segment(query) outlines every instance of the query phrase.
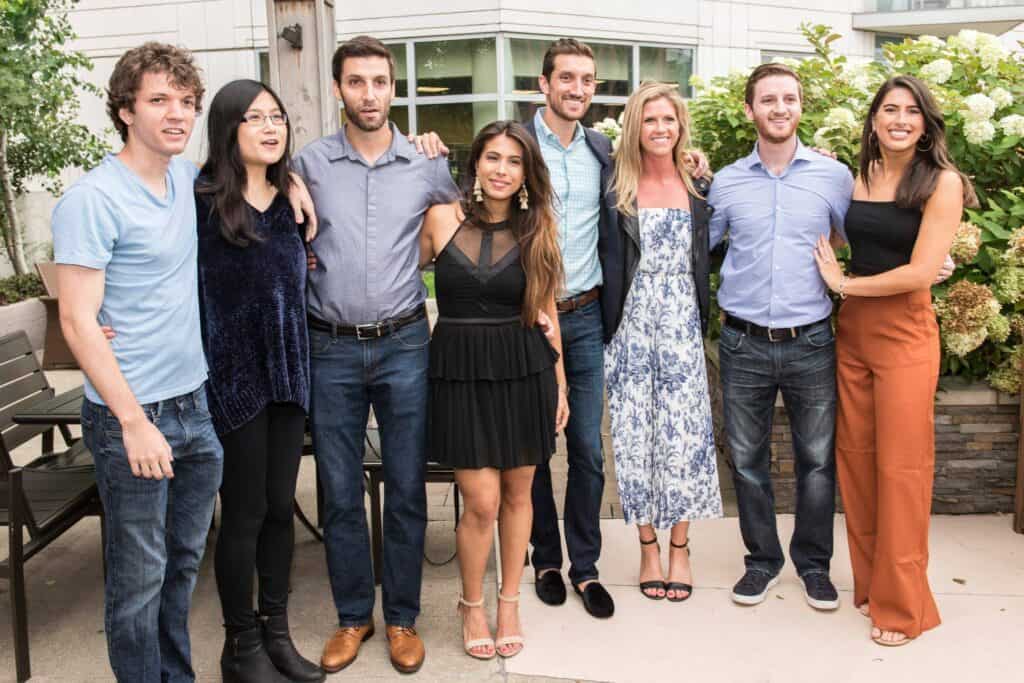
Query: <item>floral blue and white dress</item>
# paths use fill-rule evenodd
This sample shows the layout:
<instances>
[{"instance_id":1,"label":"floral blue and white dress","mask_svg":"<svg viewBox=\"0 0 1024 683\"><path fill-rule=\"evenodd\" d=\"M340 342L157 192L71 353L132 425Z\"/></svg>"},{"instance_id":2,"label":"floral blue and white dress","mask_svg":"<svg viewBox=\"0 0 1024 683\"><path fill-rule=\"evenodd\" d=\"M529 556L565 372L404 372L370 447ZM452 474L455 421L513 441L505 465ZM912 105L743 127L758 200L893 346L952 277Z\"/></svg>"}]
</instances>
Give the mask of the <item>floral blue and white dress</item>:
<instances>
[{"instance_id":1,"label":"floral blue and white dress","mask_svg":"<svg viewBox=\"0 0 1024 683\"><path fill-rule=\"evenodd\" d=\"M621 325L605 351L605 373L619 495L626 524L651 524L662 530L678 522L719 517L723 515L700 319L691 265L692 232L691 215L686 209L639 209L641 259L625 302Z\"/></svg>"}]
</instances>

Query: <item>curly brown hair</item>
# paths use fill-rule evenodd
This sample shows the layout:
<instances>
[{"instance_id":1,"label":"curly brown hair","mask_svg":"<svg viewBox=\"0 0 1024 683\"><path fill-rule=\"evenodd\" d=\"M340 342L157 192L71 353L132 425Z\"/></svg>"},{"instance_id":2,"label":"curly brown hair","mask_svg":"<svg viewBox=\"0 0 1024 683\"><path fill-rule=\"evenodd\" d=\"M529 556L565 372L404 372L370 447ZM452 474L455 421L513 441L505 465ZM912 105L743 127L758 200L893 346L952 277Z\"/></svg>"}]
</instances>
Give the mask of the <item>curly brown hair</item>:
<instances>
[{"instance_id":1,"label":"curly brown hair","mask_svg":"<svg viewBox=\"0 0 1024 683\"><path fill-rule=\"evenodd\" d=\"M200 68L194 64L191 52L168 44L151 41L123 53L115 66L107 87L107 113L124 142L128 140L128 128L118 115L122 108L133 112L136 94L146 73L165 73L169 75L171 85L182 90L192 90L196 100L196 114L201 113L204 90Z\"/></svg>"}]
</instances>

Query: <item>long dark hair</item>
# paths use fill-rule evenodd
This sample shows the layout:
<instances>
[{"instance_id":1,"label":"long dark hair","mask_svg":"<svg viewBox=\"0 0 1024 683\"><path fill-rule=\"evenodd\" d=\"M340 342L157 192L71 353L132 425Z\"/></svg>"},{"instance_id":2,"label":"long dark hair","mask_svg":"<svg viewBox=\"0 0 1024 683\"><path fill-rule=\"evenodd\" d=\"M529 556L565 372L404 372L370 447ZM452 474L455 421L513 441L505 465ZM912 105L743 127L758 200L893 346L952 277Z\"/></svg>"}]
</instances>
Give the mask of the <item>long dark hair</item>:
<instances>
[{"instance_id":1,"label":"long dark hair","mask_svg":"<svg viewBox=\"0 0 1024 683\"><path fill-rule=\"evenodd\" d=\"M895 88L903 88L910 92L921 112L925 123L925 130L918 142L914 161L908 165L897 187L895 202L899 207L921 209L934 192L942 171L947 170L957 173L963 182L964 206L977 207L978 203L972 184L968 177L959 170L951 158L947 146L945 125L942 113L930 91L922 81L910 76L898 75L889 79L881 86L873 99L863 128L859 164L860 176L866 188L870 187L871 174L875 167L875 163L881 160L881 151L877 136L873 128L873 120L887 94Z\"/></svg>"},{"instance_id":2,"label":"long dark hair","mask_svg":"<svg viewBox=\"0 0 1024 683\"><path fill-rule=\"evenodd\" d=\"M243 121L243 117L257 97L263 92L269 93L281 111L286 114L284 105L276 93L263 83L249 79L239 79L226 84L215 95L210 105L207 122L209 155L201 170L196 186L197 193L212 196L211 211L219 215L222 236L230 243L243 247L262 240L255 232L250 211L243 195L247 180L247 174L238 148L238 130ZM282 194L287 193L290 186L289 163L292 135L291 125L289 120L286 124L287 138L283 157L267 168L267 180Z\"/></svg>"},{"instance_id":3,"label":"long dark hair","mask_svg":"<svg viewBox=\"0 0 1024 683\"><path fill-rule=\"evenodd\" d=\"M484 205L473 200L473 190L476 180L476 166L488 142L498 136L505 135L519 143L523 151L524 183L528 193L528 209L521 210L517 196L513 195L509 210L509 226L519 245L527 283L524 298L522 321L527 327L535 324L539 312L562 284L563 278L562 260L557 240L557 224L552 205L553 193L547 168L536 141L519 122L512 121L496 121L484 127L477 135L472 144L466 171L462 176L463 194L462 208L468 220L483 223L486 219Z\"/></svg>"}]
</instances>

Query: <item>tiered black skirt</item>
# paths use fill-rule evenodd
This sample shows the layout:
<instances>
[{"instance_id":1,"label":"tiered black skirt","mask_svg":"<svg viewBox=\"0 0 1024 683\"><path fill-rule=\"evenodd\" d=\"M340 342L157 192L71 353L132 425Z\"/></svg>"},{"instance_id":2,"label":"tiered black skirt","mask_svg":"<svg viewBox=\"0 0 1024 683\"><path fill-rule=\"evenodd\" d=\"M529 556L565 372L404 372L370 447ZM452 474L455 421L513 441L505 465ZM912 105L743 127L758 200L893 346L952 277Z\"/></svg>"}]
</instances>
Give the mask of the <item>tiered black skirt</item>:
<instances>
[{"instance_id":1,"label":"tiered black skirt","mask_svg":"<svg viewBox=\"0 0 1024 683\"><path fill-rule=\"evenodd\" d=\"M432 459L459 469L497 468L501 470L546 463L555 449L555 417L558 391L554 368L558 356L539 328L525 328L518 322L494 324L467 324L442 319L435 327L430 345L430 369L429 434Z\"/></svg>"}]
</instances>

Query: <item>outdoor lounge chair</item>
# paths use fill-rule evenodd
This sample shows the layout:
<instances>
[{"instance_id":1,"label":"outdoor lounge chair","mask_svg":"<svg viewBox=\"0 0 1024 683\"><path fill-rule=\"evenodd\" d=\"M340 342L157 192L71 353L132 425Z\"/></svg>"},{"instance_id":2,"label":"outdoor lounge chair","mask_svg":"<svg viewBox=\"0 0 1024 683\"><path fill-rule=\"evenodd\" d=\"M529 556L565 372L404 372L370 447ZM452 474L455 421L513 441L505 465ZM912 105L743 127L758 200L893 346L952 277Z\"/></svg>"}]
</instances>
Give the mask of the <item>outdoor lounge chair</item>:
<instances>
[{"instance_id":1,"label":"outdoor lounge chair","mask_svg":"<svg viewBox=\"0 0 1024 683\"><path fill-rule=\"evenodd\" d=\"M54 452L54 427L50 425L17 425L13 420L14 415L52 397L54 393L37 361L25 331L0 337L0 526L7 526L9 531L9 555L0 564L0 579L6 579L10 585L11 614L17 681L26 681L30 676L30 666L24 564L85 516L102 514L91 458L81 441L74 442L65 426L60 430L68 448ZM13 449L42 434L42 454L25 466L15 467L11 453ZM23 538L27 529L28 541Z\"/></svg>"}]
</instances>

